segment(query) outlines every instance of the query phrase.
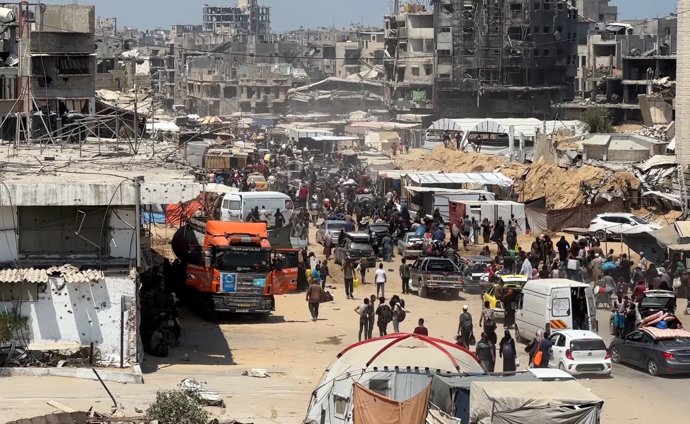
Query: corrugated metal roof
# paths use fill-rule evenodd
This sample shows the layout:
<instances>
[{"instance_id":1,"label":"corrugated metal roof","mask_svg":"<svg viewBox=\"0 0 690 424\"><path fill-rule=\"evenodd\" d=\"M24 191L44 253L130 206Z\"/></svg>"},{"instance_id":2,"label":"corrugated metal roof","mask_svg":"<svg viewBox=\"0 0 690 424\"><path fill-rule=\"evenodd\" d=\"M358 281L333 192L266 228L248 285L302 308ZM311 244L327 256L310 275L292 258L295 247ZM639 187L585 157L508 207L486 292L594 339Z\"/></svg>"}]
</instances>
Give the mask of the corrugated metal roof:
<instances>
[{"instance_id":1,"label":"corrugated metal roof","mask_svg":"<svg viewBox=\"0 0 690 424\"><path fill-rule=\"evenodd\" d=\"M513 180L507 177L499 172L496 173L446 173L432 174L410 173L405 176L416 184L430 186L437 184L470 184L493 185L508 187L513 185Z\"/></svg>"},{"instance_id":2,"label":"corrugated metal roof","mask_svg":"<svg viewBox=\"0 0 690 424\"><path fill-rule=\"evenodd\" d=\"M20 283L24 282L31 283L47 283L50 277L60 277L64 278L65 282L69 284L94 282L104 278L103 272L99 270L80 270L74 266L70 265L64 265L59 267L52 267L47 269L25 268L9 268L0 270L0 283Z\"/></svg>"},{"instance_id":3,"label":"corrugated metal roof","mask_svg":"<svg viewBox=\"0 0 690 424\"><path fill-rule=\"evenodd\" d=\"M654 155L642 164L632 165L634 166L644 172L645 172L654 167L661 166L676 166L676 159L675 155Z\"/></svg>"}]
</instances>

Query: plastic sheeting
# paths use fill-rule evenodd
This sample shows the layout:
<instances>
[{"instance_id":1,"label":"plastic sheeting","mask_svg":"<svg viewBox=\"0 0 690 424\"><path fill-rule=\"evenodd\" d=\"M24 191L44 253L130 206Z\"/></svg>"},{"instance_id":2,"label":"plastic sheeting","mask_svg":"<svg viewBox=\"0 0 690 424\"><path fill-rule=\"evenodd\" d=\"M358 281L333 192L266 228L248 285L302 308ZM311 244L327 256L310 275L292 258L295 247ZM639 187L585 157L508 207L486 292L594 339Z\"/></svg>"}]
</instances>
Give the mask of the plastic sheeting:
<instances>
[{"instance_id":1,"label":"plastic sheeting","mask_svg":"<svg viewBox=\"0 0 690 424\"><path fill-rule=\"evenodd\" d=\"M402 401L398 401L388 398L370 390L358 383L355 383L354 392L354 398L353 421L356 424L418 424L424 422L428 411L428 402L431 385L427 385L424 389L414 396L408 399Z\"/></svg>"},{"instance_id":2,"label":"plastic sheeting","mask_svg":"<svg viewBox=\"0 0 690 424\"><path fill-rule=\"evenodd\" d=\"M531 424L597 424L600 410L604 402L576 381L568 381L548 382L540 381L538 382L473 382L470 391L470 423L489 424L513 424L529 422Z\"/></svg>"}]
</instances>

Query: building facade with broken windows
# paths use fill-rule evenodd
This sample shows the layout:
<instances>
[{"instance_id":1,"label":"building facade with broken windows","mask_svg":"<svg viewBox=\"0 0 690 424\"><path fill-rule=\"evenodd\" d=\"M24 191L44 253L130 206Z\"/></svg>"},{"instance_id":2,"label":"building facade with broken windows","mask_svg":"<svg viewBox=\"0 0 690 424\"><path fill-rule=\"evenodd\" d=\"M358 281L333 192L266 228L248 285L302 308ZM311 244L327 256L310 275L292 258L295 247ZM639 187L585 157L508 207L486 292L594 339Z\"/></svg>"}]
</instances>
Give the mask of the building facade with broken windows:
<instances>
[{"instance_id":1,"label":"building facade with broken windows","mask_svg":"<svg viewBox=\"0 0 690 424\"><path fill-rule=\"evenodd\" d=\"M490 0L440 0L435 2L434 17L437 44L436 109L453 116L484 116L503 117L530 116L541 117L550 112L552 103L572 99L577 61L576 41L578 10L567 0L512 0L508 1Z\"/></svg>"}]
</instances>

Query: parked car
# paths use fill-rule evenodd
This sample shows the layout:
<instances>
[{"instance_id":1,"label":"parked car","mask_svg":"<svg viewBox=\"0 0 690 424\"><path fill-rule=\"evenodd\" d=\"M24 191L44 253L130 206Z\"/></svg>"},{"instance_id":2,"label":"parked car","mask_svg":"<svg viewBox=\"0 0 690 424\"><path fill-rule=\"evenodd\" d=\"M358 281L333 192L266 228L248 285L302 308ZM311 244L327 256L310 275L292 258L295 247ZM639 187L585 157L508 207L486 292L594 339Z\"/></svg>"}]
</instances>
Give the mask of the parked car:
<instances>
[{"instance_id":1,"label":"parked car","mask_svg":"<svg viewBox=\"0 0 690 424\"><path fill-rule=\"evenodd\" d=\"M458 265L461 270L463 278L463 290L468 293L473 292L479 292L490 287L490 285L486 271L487 266L491 263L491 258L479 255L463 257L459 259Z\"/></svg>"},{"instance_id":2,"label":"parked car","mask_svg":"<svg viewBox=\"0 0 690 424\"><path fill-rule=\"evenodd\" d=\"M495 319L505 319L505 306L501 300L496 298L495 294L498 284L494 284L486 291L482 295L482 303L488 301L490 309L493 311ZM517 296L528 279L527 275L503 275L500 279L504 282L503 287L504 290L512 290Z\"/></svg>"},{"instance_id":3,"label":"parked car","mask_svg":"<svg viewBox=\"0 0 690 424\"><path fill-rule=\"evenodd\" d=\"M399 254L403 258L414 258L418 257L422 255L422 245L423 241L421 237L417 236L414 232L408 232L398 241L397 245Z\"/></svg>"},{"instance_id":4,"label":"parked car","mask_svg":"<svg viewBox=\"0 0 690 424\"><path fill-rule=\"evenodd\" d=\"M557 330L550 335L549 339L553 345L549 361L549 367L553 368L557 368L572 375L593 374L609 375L612 371L611 356L602 338L592 331L580 330Z\"/></svg>"},{"instance_id":5,"label":"parked car","mask_svg":"<svg viewBox=\"0 0 690 424\"><path fill-rule=\"evenodd\" d=\"M654 328L644 327L628 334L625 338L613 340L610 347L611 357L614 363L625 363L643 368L651 375L690 374L690 332L683 330L674 330L670 329L662 330Z\"/></svg>"},{"instance_id":6,"label":"parked car","mask_svg":"<svg viewBox=\"0 0 690 424\"><path fill-rule=\"evenodd\" d=\"M323 245L323 239L327 231L331 234L333 242L333 246L336 246L338 244L338 240L341 230L345 230L347 226L347 222L343 220L327 220L318 227L316 234L316 242Z\"/></svg>"},{"instance_id":7,"label":"parked car","mask_svg":"<svg viewBox=\"0 0 690 424\"><path fill-rule=\"evenodd\" d=\"M633 234L645 232L651 232L662 228L656 224L630 213L604 213L596 216L589 224L588 233L600 241L605 241L611 239L620 239L622 235L628 233Z\"/></svg>"},{"instance_id":8,"label":"parked car","mask_svg":"<svg viewBox=\"0 0 690 424\"><path fill-rule=\"evenodd\" d=\"M459 269L451 259L439 257L421 257L414 262L410 269L410 289L417 290L419 297L427 297L429 291L445 291L454 297L458 295L463 285L462 275Z\"/></svg>"},{"instance_id":9,"label":"parked car","mask_svg":"<svg viewBox=\"0 0 690 424\"><path fill-rule=\"evenodd\" d=\"M359 263L362 257L367 259L366 265L368 268L372 268L376 266L376 256L372 247L369 241L369 235L366 233L349 233L345 233L345 239L342 245L338 245L334 250L333 254L335 264L342 264L346 261Z\"/></svg>"}]
</instances>

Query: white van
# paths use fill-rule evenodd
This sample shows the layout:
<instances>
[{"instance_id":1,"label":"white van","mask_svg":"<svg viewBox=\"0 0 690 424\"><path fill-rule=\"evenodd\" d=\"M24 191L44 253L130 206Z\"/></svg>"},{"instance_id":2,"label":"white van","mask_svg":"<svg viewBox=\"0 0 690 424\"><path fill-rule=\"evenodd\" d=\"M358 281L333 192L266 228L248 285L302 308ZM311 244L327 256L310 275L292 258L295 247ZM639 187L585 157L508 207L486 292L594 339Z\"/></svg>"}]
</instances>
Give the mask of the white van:
<instances>
[{"instance_id":1,"label":"white van","mask_svg":"<svg viewBox=\"0 0 690 424\"><path fill-rule=\"evenodd\" d=\"M275 216L276 210L280 209L285 219L285 224L289 223L294 207L292 199L284 193L267 191L261 192L239 192L226 194L221 204L221 220L228 221L243 221L253 208L258 207L260 211L262 207L266 208L269 227L275 227Z\"/></svg>"},{"instance_id":2,"label":"white van","mask_svg":"<svg viewBox=\"0 0 690 424\"><path fill-rule=\"evenodd\" d=\"M538 330L544 331L547 327L551 330L564 329L584 329L598 332L598 324L596 316L596 306L593 292L589 285L566 279L539 279L528 281L524 286L517 302L515 321L516 339L521 340L531 341Z\"/></svg>"}]
</instances>

